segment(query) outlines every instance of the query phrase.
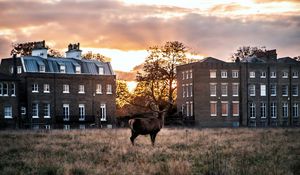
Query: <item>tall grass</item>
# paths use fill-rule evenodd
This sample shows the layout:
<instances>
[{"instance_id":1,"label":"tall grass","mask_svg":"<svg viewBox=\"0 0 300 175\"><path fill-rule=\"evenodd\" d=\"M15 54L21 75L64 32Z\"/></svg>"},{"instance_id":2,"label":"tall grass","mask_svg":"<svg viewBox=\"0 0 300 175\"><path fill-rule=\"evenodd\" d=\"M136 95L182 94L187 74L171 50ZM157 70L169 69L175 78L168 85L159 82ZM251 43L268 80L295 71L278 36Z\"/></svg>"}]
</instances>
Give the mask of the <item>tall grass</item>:
<instances>
[{"instance_id":1,"label":"tall grass","mask_svg":"<svg viewBox=\"0 0 300 175\"><path fill-rule=\"evenodd\" d=\"M240 128L238 129L204 129L200 130L192 129L164 129L158 134L155 147L151 147L150 136L139 136L136 141L137 145L132 147L129 138L131 132L127 129L97 130L77 130L67 131L55 130L45 133L30 131L0 131L0 174L54 174L74 174L78 175L91 174L170 174L174 175L189 174L300 174L300 128L256 129Z\"/></svg>"}]
</instances>

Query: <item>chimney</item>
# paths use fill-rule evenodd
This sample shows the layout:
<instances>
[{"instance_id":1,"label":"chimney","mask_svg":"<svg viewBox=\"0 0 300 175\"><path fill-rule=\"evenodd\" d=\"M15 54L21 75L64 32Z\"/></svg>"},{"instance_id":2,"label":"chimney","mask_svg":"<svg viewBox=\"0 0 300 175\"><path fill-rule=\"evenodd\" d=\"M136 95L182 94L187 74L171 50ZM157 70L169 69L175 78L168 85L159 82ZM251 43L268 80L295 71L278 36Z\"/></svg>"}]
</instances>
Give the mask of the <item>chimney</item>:
<instances>
[{"instance_id":1,"label":"chimney","mask_svg":"<svg viewBox=\"0 0 300 175\"><path fill-rule=\"evenodd\" d=\"M71 42L68 46L68 51L66 53L66 57L69 58L74 58L80 60L81 60L81 56L82 50L80 50L80 43L75 44L71 44Z\"/></svg>"},{"instance_id":2,"label":"chimney","mask_svg":"<svg viewBox=\"0 0 300 175\"><path fill-rule=\"evenodd\" d=\"M45 40L41 41L32 43L34 44L34 46L32 50L32 56L36 56L41 57L45 59L47 58L47 52L48 48L45 45Z\"/></svg>"}]
</instances>

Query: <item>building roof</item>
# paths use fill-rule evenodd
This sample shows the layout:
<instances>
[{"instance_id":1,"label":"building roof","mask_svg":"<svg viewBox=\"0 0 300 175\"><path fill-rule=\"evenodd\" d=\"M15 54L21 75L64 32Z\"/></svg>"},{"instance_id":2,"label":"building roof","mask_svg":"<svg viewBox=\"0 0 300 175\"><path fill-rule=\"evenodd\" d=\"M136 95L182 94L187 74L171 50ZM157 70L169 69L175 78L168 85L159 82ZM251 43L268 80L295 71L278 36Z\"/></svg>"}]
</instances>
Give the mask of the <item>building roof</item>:
<instances>
[{"instance_id":1,"label":"building roof","mask_svg":"<svg viewBox=\"0 0 300 175\"><path fill-rule=\"evenodd\" d=\"M114 73L109 62L101 62L97 60L90 60L82 59L80 60L72 58L59 58L49 57L45 59L41 57L35 56L25 56L21 58L24 69L24 72L39 72L39 66L44 66L45 68L45 72L48 73L60 73L60 66L65 66L65 70L66 74L75 74L76 72L76 67L79 66L81 67L81 72L82 74L86 74L99 75L99 67L102 67L104 71L104 75L114 75Z\"/></svg>"},{"instance_id":2,"label":"building roof","mask_svg":"<svg viewBox=\"0 0 300 175\"><path fill-rule=\"evenodd\" d=\"M298 61L290 57L282 57L284 58L279 58L278 61L280 63L285 63L296 64L300 64L300 61Z\"/></svg>"},{"instance_id":3,"label":"building roof","mask_svg":"<svg viewBox=\"0 0 300 175\"><path fill-rule=\"evenodd\" d=\"M204 63L204 62L207 63L225 63L225 62L216 58L211 57L208 57L204 58L205 59L199 61L199 62Z\"/></svg>"}]
</instances>

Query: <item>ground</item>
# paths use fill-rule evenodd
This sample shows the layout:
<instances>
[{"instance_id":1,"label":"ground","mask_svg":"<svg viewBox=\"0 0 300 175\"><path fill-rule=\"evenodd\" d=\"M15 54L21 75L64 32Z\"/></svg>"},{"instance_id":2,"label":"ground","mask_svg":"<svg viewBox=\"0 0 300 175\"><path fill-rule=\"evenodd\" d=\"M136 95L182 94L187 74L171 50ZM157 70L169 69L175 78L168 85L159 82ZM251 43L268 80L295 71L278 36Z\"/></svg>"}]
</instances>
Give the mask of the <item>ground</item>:
<instances>
[{"instance_id":1,"label":"ground","mask_svg":"<svg viewBox=\"0 0 300 175\"><path fill-rule=\"evenodd\" d=\"M156 145L152 148L149 136L139 136L136 141L137 145L132 147L129 139L130 135L130 129L85 130L73 130L69 131L53 130L49 132L25 131L0 131L0 174L91 174L188 174L296 174L300 174L300 128L273 128L261 129L239 128L237 129L163 129L158 135L156 141Z\"/></svg>"}]
</instances>

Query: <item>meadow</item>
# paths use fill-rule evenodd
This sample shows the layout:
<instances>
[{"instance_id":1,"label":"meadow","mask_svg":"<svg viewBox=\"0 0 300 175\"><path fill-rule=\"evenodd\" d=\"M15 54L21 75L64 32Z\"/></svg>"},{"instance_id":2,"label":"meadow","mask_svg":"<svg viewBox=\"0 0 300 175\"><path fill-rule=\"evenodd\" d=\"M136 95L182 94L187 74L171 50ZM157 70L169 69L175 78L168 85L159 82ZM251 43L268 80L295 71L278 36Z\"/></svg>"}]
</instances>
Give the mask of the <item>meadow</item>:
<instances>
[{"instance_id":1,"label":"meadow","mask_svg":"<svg viewBox=\"0 0 300 175\"><path fill-rule=\"evenodd\" d=\"M52 130L48 132L26 131L0 131L0 174L10 175L11 174L45 174L49 175L62 174L72 174L76 175L93 174L166 174L174 175L193 174L300 174L300 128L273 128L257 129L245 128L229 129L219 128L217 129L163 129L158 135L156 141L156 145L152 147L149 136L139 136L136 141L136 145L132 146L129 139L130 135L130 129L73 130L68 131L58 130Z\"/></svg>"}]
</instances>

